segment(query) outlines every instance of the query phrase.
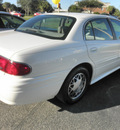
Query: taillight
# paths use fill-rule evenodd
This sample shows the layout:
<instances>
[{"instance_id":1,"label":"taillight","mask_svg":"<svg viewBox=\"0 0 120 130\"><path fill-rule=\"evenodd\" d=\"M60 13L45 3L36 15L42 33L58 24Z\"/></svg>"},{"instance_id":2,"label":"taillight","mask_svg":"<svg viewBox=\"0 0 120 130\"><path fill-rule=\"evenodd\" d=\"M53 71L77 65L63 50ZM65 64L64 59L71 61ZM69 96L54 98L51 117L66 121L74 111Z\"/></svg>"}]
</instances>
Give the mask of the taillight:
<instances>
[{"instance_id":1,"label":"taillight","mask_svg":"<svg viewBox=\"0 0 120 130\"><path fill-rule=\"evenodd\" d=\"M0 70L12 75L16 75L20 76L28 74L31 72L31 67L29 65L22 63L12 62L9 60L1 56L0 57Z\"/></svg>"}]
</instances>

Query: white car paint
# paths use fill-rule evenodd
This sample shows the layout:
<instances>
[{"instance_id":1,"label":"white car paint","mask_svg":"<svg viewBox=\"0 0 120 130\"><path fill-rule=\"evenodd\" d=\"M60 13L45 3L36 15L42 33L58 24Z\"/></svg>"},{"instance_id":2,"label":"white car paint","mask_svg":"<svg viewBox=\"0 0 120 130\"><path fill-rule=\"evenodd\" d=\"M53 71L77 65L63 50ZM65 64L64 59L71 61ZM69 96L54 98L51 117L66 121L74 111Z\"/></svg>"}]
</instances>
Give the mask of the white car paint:
<instances>
[{"instance_id":1,"label":"white car paint","mask_svg":"<svg viewBox=\"0 0 120 130\"><path fill-rule=\"evenodd\" d=\"M11 31L0 33L0 55L4 56L12 61L26 63L32 67L32 72L25 76L14 76L0 71L0 83L1 81L0 90L0 100L8 104L14 105L15 104L26 104L35 102L39 102L45 100L55 97L59 91L65 79L72 69L81 64L85 63L89 63L92 67L93 71L90 85L96 82L110 73L118 69L119 67L119 44L118 40L106 42L101 41L95 42L97 41L85 41L83 37L83 28L84 24L88 19L95 18L110 17L108 16L103 16L84 14L74 14L68 13L70 14L59 14L62 15L68 15L76 18L77 20L66 39L64 40L54 40L28 34L20 32Z\"/></svg>"}]
</instances>

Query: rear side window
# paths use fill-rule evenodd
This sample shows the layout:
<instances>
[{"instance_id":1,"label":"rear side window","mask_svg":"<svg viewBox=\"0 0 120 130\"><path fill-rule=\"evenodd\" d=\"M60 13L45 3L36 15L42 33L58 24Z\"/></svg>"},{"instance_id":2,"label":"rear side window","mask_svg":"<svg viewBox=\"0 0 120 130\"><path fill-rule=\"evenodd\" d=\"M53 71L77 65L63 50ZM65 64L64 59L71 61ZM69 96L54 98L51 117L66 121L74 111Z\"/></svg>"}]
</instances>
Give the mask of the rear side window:
<instances>
[{"instance_id":1,"label":"rear side window","mask_svg":"<svg viewBox=\"0 0 120 130\"><path fill-rule=\"evenodd\" d=\"M90 22L88 22L86 26L85 33L86 40L94 40L94 38L92 26Z\"/></svg>"},{"instance_id":2,"label":"rear side window","mask_svg":"<svg viewBox=\"0 0 120 130\"><path fill-rule=\"evenodd\" d=\"M118 41L120 38L120 22L116 20L111 19L111 22L115 31L115 33Z\"/></svg>"},{"instance_id":3,"label":"rear side window","mask_svg":"<svg viewBox=\"0 0 120 130\"><path fill-rule=\"evenodd\" d=\"M86 37L86 41L87 40L92 40L94 36L94 40L113 40L113 37L111 29L107 20L108 19L104 19L100 18L102 19L96 19L89 22L90 24L91 22L91 25L89 24L86 26L85 31L86 35L85 33ZM88 36L92 38L90 39L89 39L87 35L88 35L86 32L88 29L88 27L89 29L90 27L89 32L90 35Z\"/></svg>"}]
</instances>

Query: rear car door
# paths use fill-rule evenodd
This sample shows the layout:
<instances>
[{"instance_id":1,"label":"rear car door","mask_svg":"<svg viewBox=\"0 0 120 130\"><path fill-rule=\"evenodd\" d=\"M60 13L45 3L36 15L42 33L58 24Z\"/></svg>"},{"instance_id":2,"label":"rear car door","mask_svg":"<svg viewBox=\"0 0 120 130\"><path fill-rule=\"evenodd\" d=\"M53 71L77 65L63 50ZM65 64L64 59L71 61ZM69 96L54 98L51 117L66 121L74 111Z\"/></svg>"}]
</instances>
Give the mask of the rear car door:
<instances>
[{"instance_id":1,"label":"rear car door","mask_svg":"<svg viewBox=\"0 0 120 130\"><path fill-rule=\"evenodd\" d=\"M96 77L102 76L104 74L113 70L118 67L118 61L117 63L119 56L119 52L118 54L119 48L118 50L119 46L118 41L113 39L115 39L113 34L112 29L108 20L109 19L103 18L100 18L91 20L89 22L88 21L85 27L85 41L88 49L88 53L90 58L94 63L96 67Z\"/></svg>"}]
</instances>

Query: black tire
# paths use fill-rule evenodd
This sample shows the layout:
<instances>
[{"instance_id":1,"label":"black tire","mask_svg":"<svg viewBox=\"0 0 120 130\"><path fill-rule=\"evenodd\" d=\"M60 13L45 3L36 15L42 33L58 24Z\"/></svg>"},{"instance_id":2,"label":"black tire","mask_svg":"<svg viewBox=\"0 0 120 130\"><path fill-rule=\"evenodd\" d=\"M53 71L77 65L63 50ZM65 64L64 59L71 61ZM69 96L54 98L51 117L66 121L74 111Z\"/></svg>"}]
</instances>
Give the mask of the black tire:
<instances>
[{"instance_id":1,"label":"black tire","mask_svg":"<svg viewBox=\"0 0 120 130\"><path fill-rule=\"evenodd\" d=\"M79 67L79 68L74 69L67 77L58 95L58 99L59 99L64 102L68 104L73 104L79 101L82 96L83 96L87 89L90 81L90 78L89 73L87 69L83 67Z\"/></svg>"}]
</instances>

